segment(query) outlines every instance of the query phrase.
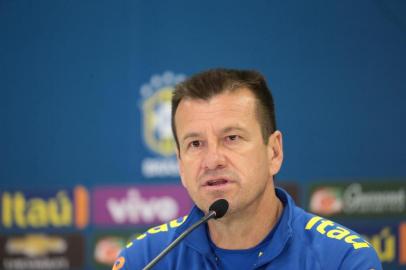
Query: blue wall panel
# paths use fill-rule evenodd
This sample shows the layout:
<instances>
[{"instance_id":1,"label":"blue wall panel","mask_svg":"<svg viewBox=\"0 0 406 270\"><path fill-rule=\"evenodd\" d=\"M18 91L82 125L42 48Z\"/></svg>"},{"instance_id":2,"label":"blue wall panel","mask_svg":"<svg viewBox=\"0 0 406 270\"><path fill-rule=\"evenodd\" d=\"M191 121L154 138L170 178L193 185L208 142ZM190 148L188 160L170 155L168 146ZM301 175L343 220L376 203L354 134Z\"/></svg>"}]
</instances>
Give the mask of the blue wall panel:
<instances>
[{"instance_id":1,"label":"blue wall panel","mask_svg":"<svg viewBox=\"0 0 406 270\"><path fill-rule=\"evenodd\" d=\"M404 1L271 1L133 1L1 0L0 5L0 190L73 188L77 183L90 188L101 185L178 183L178 176L168 173L153 177L146 176L142 168L146 159L173 169L173 157L154 151L145 138L145 124L166 108L157 106L146 114L143 109L154 94L180 79L207 68L224 67L257 69L265 75L275 96L278 125L284 135L285 159L278 181L293 181L304 187L312 181L335 181L361 179L372 181L391 179L406 181L406 127L405 123L406 109L406 5ZM156 137L163 129L153 131Z\"/></svg>"}]
</instances>

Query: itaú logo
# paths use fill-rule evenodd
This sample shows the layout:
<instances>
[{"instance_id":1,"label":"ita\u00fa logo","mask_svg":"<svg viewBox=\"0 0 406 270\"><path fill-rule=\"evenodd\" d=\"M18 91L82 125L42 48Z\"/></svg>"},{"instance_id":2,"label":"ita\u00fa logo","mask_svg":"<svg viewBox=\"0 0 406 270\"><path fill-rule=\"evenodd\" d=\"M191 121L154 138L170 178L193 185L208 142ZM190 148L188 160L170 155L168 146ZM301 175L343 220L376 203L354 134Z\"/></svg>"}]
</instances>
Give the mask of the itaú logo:
<instances>
[{"instance_id":1,"label":"ita\u00fa logo","mask_svg":"<svg viewBox=\"0 0 406 270\"><path fill-rule=\"evenodd\" d=\"M6 229L18 228L23 229L31 228L36 229L53 227L56 228L73 227L82 228L86 227L88 223L88 193L86 189L80 185L71 190L60 189L52 192L48 191L44 192L16 191L11 192L9 191L2 192L1 197L1 226Z\"/></svg>"},{"instance_id":2,"label":"ita\u00fa logo","mask_svg":"<svg viewBox=\"0 0 406 270\"><path fill-rule=\"evenodd\" d=\"M376 251L382 263L393 264L406 265L406 222L402 222L397 225L388 225L381 227L379 231L373 234L363 234L364 238L369 241Z\"/></svg>"}]
</instances>

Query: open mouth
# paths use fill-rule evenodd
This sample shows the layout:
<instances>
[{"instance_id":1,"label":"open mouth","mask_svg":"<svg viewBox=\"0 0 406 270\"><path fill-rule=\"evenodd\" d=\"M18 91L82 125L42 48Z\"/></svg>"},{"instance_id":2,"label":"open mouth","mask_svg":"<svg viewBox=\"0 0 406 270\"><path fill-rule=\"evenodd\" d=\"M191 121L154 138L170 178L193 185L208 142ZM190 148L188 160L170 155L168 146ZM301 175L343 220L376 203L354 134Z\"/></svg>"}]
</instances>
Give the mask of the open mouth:
<instances>
[{"instance_id":1,"label":"open mouth","mask_svg":"<svg viewBox=\"0 0 406 270\"><path fill-rule=\"evenodd\" d=\"M209 186L217 186L224 185L228 183L228 180L222 179L214 179L216 180L211 180L207 181L206 185Z\"/></svg>"}]
</instances>

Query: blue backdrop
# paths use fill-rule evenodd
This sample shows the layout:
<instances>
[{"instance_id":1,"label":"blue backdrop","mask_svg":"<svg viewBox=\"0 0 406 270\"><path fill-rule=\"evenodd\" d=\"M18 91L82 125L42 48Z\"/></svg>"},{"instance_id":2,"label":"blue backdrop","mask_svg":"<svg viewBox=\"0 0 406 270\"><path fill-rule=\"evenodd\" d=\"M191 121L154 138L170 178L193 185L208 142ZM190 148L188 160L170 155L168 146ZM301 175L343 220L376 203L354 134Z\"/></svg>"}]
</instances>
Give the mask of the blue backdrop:
<instances>
[{"instance_id":1,"label":"blue backdrop","mask_svg":"<svg viewBox=\"0 0 406 270\"><path fill-rule=\"evenodd\" d=\"M293 181L304 185L313 181L335 181L343 179L365 179L372 181L386 179L406 179L406 127L405 123L406 109L406 2L377 0L349 1L185 1L136 1L0 0L0 189L57 188L79 184L89 187L100 185L178 183L173 158L160 144L168 130L166 121L159 128L157 117L165 117L167 96L153 96L193 73L212 67L227 67L257 69L266 76L275 97L278 126L284 135L285 161L278 179ZM162 172L154 175L154 168L161 168Z\"/></svg>"},{"instance_id":2,"label":"blue backdrop","mask_svg":"<svg viewBox=\"0 0 406 270\"><path fill-rule=\"evenodd\" d=\"M52 185L68 182L85 182L90 184L143 181L140 170L140 162L146 150L142 142L142 122L139 104L141 86L155 74L162 74L167 70L186 75L211 67L253 68L262 71L267 78L275 96L279 126L285 136L286 159L280 177L301 181L322 178L363 177L405 177L406 146L403 142L406 135L405 119L406 84L404 80L406 68L406 26L404 1L315 1L311 3L300 1L206 1L202 2L178 1L165 1L161 3L150 1L2 1L0 3L0 47L1 169L0 174L2 187L26 185Z\"/></svg>"}]
</instances>

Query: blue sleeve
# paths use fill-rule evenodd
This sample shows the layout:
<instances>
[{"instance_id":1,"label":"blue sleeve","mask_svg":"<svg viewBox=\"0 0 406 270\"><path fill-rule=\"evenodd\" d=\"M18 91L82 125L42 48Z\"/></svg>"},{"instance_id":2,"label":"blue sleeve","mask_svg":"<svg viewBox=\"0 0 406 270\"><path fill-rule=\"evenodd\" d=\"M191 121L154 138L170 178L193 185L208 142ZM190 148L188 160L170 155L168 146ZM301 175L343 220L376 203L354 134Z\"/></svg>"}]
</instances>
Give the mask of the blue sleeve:
<instances>
[{"instance_id":1,"label":"blue sleeve","mask_svg":"<svg viewBox=\"0 0 406 270\"><path fill-rule=\"evenodd\" d=\"M126 251L127 250L123 249L118 256L112 267L112 270L125 270L129 269L126 264Z\"/></svg>"},{"instance_id":2,"label":"blue sleeve","mask_svg":"<svg viewBox=\"0 0 406 270\"><path fill-rule=\"evenodd\" d=\"M369 248L365 248L353 251L349 253L345 256L343 261L339 268L341 270L382 270L382 265L374 249L371 247Z\"/></svg>"},{"instance_id":3,"label":"blue sleeve","mask_svg":"<svg viewBox=\"0 0 406 270\"><path fill-rule=\"evenodd\" d=\"M148 262L147 247L144 246L145 242L135 240L129 244L121 251L116 260L113 266L112 270L121 270L142 269Z\"/></svg>"}]
</instances>

